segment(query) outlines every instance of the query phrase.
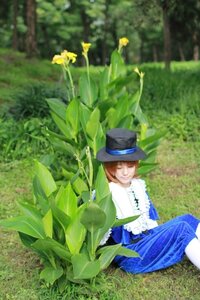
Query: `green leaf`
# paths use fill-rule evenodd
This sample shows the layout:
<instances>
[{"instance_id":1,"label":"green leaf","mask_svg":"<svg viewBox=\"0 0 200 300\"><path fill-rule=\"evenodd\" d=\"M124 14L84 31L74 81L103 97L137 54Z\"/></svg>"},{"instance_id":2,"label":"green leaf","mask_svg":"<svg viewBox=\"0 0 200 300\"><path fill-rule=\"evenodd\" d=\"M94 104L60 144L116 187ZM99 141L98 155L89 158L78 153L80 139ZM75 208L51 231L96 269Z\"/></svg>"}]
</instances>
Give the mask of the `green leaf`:
<instances>
[{"instance_id":1,"label":"green leaf","mask_svg":"<svg viewBox=\"0 0 200 300\"><path fill-rule=\"evenodd\" d=\"M100 255L99 259L100 263L100 269L102 270L108 267L114 258L115 258L117 251L121 246L120 244L115 244L117 245L108 246L100 248L100 249L101 250L97 251L97 255Z\"/></svg>"},{"instance_id":2,"label":"green leaf","mask_svg":"<svg viewBox=\"0 0 200 300\"><path fill-rule=\"evenodd\" d=\"M121 219L116 219L115 222L112 227L116 227L126 224L135 220L139 217L139 215L137 216L133 216Z\"/></svg>"},{"instance_id":3,"label":"green leaf","mask_svg":"<svg viewBox=\"0 0 200 300\"><path fill-rule=\"evenodd\" d=\"M115 257L117 255L119 255L129 257L139 257L138 253L132 250L121 246L121 244L117 244L117 245L108 246L100 248L101 249L97 251L97 255L100 255L99 259L100 263L100 266L101 270L107 268Z\"/></svg>"},{"instance_id":4,"label":"green leaf","mask_svg":"<svg viewBox=\"0 0 200 300\"><path fill-rule=\"evenodd\" d=\"M88 79L88 77L87 73L85 73L81 75L79 82L79 90L80 96L82 101L89 106L93 106L91 105L96 101L98 94L98 88L96 84L92 79L93 78Z\"/></svg>"},{"instance_id":5,"label":"green leaf","mask_svg":"<svg viewBox=\"0 0 200 300\"><path fill-rule=\"evenodd\" d=\"M80 206L76 216L73 219L70 223L65 232L66 243L67 243L69 249L72 254L76 254L79 253L84 241L86 233L86 230L84 226L82 225L80 220L82 212L86 205L84 204L81 206Z\"/></svg>"},{"instance_id":6,"label":"green leaf","mask_svg":"<svg viewBox=\"0 0 200 300\"><path fill-rule=\"evenodd\" d=\"M64 121L65 121L66 111L67 106L63 102L58 99L54 98L49 98L45 100L47 101L47 102L50 107L51 110L55 113Z\"/></svg>"},{"instance_id":7,"label":"green leaf","mask_svg":"<svg viewBox=\"0 0 200 300\"><path fill-rule=\"evenodd\" d=\"M98 229L104 226L106 218L106 216L104 212L96 203L92 202L90 202L83 212L82 216L81 217L81 222L85 227L88 231L93 232Z\"/></svg>"},{"instance_id":8,"label":"green leaf","mask_svg":"<svg viewBox=\"0 0 200 300\"><path fill-rule=\"evenodd\" d=\"M93 246L95 250L99 245L100 242L105 234L113 225L116 219L116 209L114 203L113 203L111 194L108 194L108 195L99 201L98 203L100 207L104 212L106 215L106 220L104 226L95 231L92 238L93 239ZM91 240L89 243L90 247L91 247L90 243L92 242Z\"/></svg>"},{"instance_id":9,"label":"green leaf","mask_svg":"<svg viewBox=\"0 0 200 300\"><path fill-rule=\"evenodd\" d=\"M82 103L80 103L79 108L79 113L81 125L85 134L86 134L86 125L90 117L91 113L90 109L85 105Z\"/></svg>"},{"instance_id":10,"label":"green leaf","mask_svg":"<svg viewBox=\"0 0 200 300\"><path fill-rule=\"evenodd\" d=\"M44 165L39 162L35 160L35 169L36 175L38 178L40 182L42 188L45 193L45 194L48 198L57 188L56 184L50 172Z\"/></svg>"},{"instance_id":11,"label":"green leaf","mask_svg":"<svg viewBox=\"0 0 200 300\"><path fill-rule=\"evenodd\" d=\"M73 190L71 185L70 182L67 185L67 186L65 189L62 185L59 190L59 191L56 196L56 201L57 207L67 215L72 218L76 214L77 208L77 197Z\"/></svg>"},{"instance_id":12,"label":"green leaf","mask_svg":"<svg viewBox=\"0 0 200 300\"><path fill-rule=\"evenodd\" d=\"M157 168L157 164L155 163L153 164L149 164L141 166L138 168L138 175L142 175L147 174L152 171L155 170L156 166Z\"/></svg>"},{"instance_id":13,"label":"green leaf","mask_svg":"<svg viewBox=\"0 0 200 300\"><path fill-rule=\"evenodd\" d=\"M53 218L51 209L49 209L45 216L43 218L44 232L45 230L46 236L47 236L51 238L52 238L53 232Z\"/></svg>"},{"instance_id":14,"label":"green leaf","mask_svg":"<svg viewBox=\"0 0 200 300\"><path fill-rule=\"evenodd\" d=\"M34 219L29 219L31 218L23 216L19 216L14 218L8 218L10 219L0 221L0 226L4 227L4 228L18 231L26 234L36 238L45 238L45 234L42 222L35 221Z\"/></svg>"},{"instance_id":15,"label":"green leaf","mask_svg":"<svg viewBox=\"0 0 200 300\"><path fill-rule=\"evenodd\" d=\"M68 105L67 109L66 110L66 123L68 123L70 124L71 132L72 136L76 139L77 133L78 135L79 127L79 103L77 99L73 99Z\"/></svg>"},{"instance_id":16,"label":"green leaf","mask_svg":"<svg viewBox=\"0 0 200 300\"><path fill-rule=\"evenodd\" d=\"M111 56L111 79L113 80L120 75L124 74L126 70L125 69L124 63L121 55L116 49L115 52L114 50Z\"/></svg>"},{"instance_id":17,"label":"green leaf","mask_svg":"<svg viewBox=\"0 0 200 300\"><path fill-rule=\"evenodd\" d=\"M100 126L100 121L99 123L100 117L100 112L98 108L95 108L93 112L91 114L86 126L86 132L91 139L93 140L96 136L98 131L98 127Z\"/></svg>"},{"instance_id":18,"label":"green leaf","mask_svg":"<svg viewBox=\"0 0 200 300\"><path fill-rule=\"evenodd\" d=\"M38 209L34 206L24 202L19 202L17 203L24 215L31 218L32 219L34 219L37 223L37 221L41 222L42 220L42 216Z\"/></svg>"},{"instance_id":19,"label":"green leaf","mask_svg":"<svg viewBox=\"0 0 200 300\"><path fill-rule=\"evenodd\" d=\"M139 146L143 148L155 142L157 142L163 137L165 133L162 131L160 131L142 140L138 143Z\"/></svg>"},{"instance_id":20,"label":"green leaf","mask_svg":"<svg viewBox=\"0 0 200 300\"><path fill-rule=\"evenodd\" d=\"M50 267L46 267L40 274L40 279L44 279L46 282L47 283L52 284L59 278L63 275L63 269L61 267L54 269L56 268Z\"/></svg>"},{"instance_id":21,"label":"green leaf","mask_svg":"<svg viewBox=\"0 0 200 300\"><path fill-rule=\"evenodd\" d=\"M33 237L24 233L20 232L18 232L19 234L19 236L22 242L26 247L31 248L33 243L36 241L36 238Z\"/></svg>"},{"instance_id":22,"label":"green leaf","mask_svg":"<svg viewBox=\"0 0 200 300\"><path fill-rule=\"evenodd\" d=\"M51 112L51 115L54 121L61 132L62 132L65 137L67 141L71 141L71 140L73 137L71 133L71 131L69 125L65 124L67 123L57 115L55 113Z\"/></svg>"},{"instance_id":23,"label":"green leaf","mask_svg":"<svg viewBox=\"0 0 200 300\"><path fill-rule=\"evenodd\" d=\"M106 177L104 169L102 165L100 165L98 171L95 184L96 197L96 201L99 202L100 200L100 199L104 198L111 193L110 192L110 191L107 178Z\"/></svg>"},{"instance_id":24,"label":"green leaf","mask_svg":"<svg viewBox=\"0 0 200 300\"><path fill-rule=\"evenodd\" d=\"M94 277L99 273L100 269L100 264L99 260L91 261L88 259L87 255L83 254L78 254L73 256L72 255L72 260L74 276L75 279L89 279Z\"/></svg>"},{"instance_id":25,"label":"green leaf","mask_svg":"<svg viewBox=\"0 0 200 300\"><path fill-rule=\"evenodd\" d=\"M67 215L60 209L58 208L54 202L55 201L51 201L51 205L52 213L54 217L62 227L64 231L65 231L69 224L71 220L71 218Z\"/></svg>"},{"instance_id":26,"label":"green leaf","mask_svg":"<svg viewBox=\"0 0 200 300\"><path fill-rule=\"evenodd\" d=\"M84 192L88 191L88 187L86 183L79 177L77 177L75 181L72 184L73 188L78 195L80 195Z\"/></svg>"},{"instance_id":27,"label":"green leaf","mask_svg":"<svg viewBox=\"0 0 200 300\"><path fill-rule=\"evenodd\" d=\"M54 252L57 256L64 260L68 261L69 263L71 260L71 255L68 249L64 246L55 240L51 238L48 237L44 239L38 239L36 242L32 243L32 247L37 250L47 252L45 251L50 251L50 250Z\"/></svg>"},{"instance_id":28,"label":"green leaf","mask_svg":"<svg viewBox=\"0 0 200 300\"><path fill-rule=\"evenodd\" d=\"M54 148L54 149L65 153L71 156L73 156L75 152L75 149L71 144L67 143L64 141L60 139L54 137L50 137L50 141Z\"/></svg>"}]
</instances>

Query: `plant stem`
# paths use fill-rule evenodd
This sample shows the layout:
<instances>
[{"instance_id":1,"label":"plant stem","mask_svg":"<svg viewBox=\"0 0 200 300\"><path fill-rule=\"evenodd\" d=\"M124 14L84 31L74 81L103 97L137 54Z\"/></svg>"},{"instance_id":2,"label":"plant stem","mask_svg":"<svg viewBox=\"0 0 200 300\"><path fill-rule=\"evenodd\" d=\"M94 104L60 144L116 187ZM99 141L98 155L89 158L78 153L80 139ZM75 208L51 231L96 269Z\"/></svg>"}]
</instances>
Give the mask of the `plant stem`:
<instances>
[{"instance_id":1,"label":"plant stem","mask_svg":"<svg viewBox=\"0 0 200 300\"><path fill-rule=\"evenodd\" d=\"M70 82L71 89L73 98L75 98L75 91L73 81L70 70L68 66L66 66L65 69L67 71Z\"/></svg>"}]
</instances>

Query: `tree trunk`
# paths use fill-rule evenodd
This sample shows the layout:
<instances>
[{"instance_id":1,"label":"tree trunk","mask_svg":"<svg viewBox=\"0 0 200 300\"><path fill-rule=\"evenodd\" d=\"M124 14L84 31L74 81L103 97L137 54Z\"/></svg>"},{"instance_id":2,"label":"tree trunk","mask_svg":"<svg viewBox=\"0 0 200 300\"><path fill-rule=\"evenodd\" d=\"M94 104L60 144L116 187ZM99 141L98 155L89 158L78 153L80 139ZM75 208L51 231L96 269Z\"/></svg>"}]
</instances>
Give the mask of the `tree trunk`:
<instances>
[{"instance_id":1,"label":"tree trunk","mask_svg":"<svg viewBox=\"0 0 200 300\"><path fill-rule=\"evenodd\" d=\"M179 42L178 44L178 48L181 62L182 61L185 61L185 56L183 50L182 44Z\"/></svg>"},{"instance_id":2,"label":"tree trunk","mask_svg":"<svg viewBox=\"0 0 200 300\"><path fill-rule=\"evenodd\" d=\"M12 47L14 50L18 50L18 36L17 25L18 9L18 0L14 0L13 3L13 32Z\"/></svg>"},{"instance_id":3,"label":"tree trunk","mask_svg":"<svg viewBox=\"0 0 200 300\"><path fill-rule=\"evenodd\" d=\"M193 52L193 57L194 61L198 61L199 59L199 48L197 36L197 35L196 31L193 35L193 41L194 45Z\"/></svg>"},{"instance_id":4,"label":"tree trunk","mask_svg":"<svg viewBox=\"0 0 200 300\"><path fill-rule=\"evenodd\" d=\"M27 26L26 45L26 51L27 57L31 58L37 55L37 50L36 31L36 0L27 0L26 6L27 4L26 15Z\"/></svg>"},{"instance_id":5,"label":"tree trunk","mask_svg":"<svg viewBox=\"0 0 200 300\"><path fill-rule=\"evenodd\" d=\"M164 36L164 56L165 68L169 70L170 70L171 56L171 42L170 27L170 23L168 13L168 0L164 1L162 6L163 12L163 18Z\"/></svg>"},{"instance_id":6,"label":"tree trunk","mask_svg":"<svg viewBox=\"0 0 200 300\"><path fill-rule=\"evenodd\" d=\"M153 49L153 61L156 62L158 61L158 55L157 48L154 44Z\"/></svg>"}]
</instances>

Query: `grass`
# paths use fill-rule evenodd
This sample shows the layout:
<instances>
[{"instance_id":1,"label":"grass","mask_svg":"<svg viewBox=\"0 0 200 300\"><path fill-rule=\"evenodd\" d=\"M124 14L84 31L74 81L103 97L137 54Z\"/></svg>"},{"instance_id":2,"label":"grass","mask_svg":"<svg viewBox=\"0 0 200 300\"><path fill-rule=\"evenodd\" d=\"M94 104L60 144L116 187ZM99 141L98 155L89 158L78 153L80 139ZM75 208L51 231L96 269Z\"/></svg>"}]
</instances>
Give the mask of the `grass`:
<instances>
[{"instance_id":1,"label":"grass","mask_svg":"<svg viewBox=\"0 0 200 300\"><path fill-rule=\"evenodd\" d=\"M152 298L156 300L166 300L171 299L176 300L195 299L199 299L200 289L199 283L200 277L200 272L186 259L181 263L165 270L143 275L133 275L125 273L114 266L109 267L102 275L102 282L96 291L92 291L86 290L82 287L70 284L63 296L55 289L48 288L39 280L40 262L35 254L26 249L19 240L17 233L2 230L1 235L1 255L0 262L2 267L0 273L0 286L1 294L0 299L24 300L26 299L33 300L37 299L44 300L48 299L93 300L131 299L138 300L148 300ZM174 217L188 212L200 218L200 174L199 170L200 164L199 142L185 142L181 140L173 140L167 139L160 145L158 154L159 168L149 175L146 179L151 197L159 212L162 223ZM0 191L1 201L0 214L1 218L18 215L18 210L16 201L20 200L31 199L32 160L25 160L0 164Z\"/></svg>"}]
</instances>

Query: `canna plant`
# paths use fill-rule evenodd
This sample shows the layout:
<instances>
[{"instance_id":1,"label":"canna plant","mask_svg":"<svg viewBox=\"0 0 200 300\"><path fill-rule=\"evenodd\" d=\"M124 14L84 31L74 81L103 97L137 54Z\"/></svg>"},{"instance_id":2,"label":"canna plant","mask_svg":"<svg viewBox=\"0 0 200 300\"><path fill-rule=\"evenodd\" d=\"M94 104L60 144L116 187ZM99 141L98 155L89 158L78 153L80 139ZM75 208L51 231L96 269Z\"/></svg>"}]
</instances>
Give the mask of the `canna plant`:
<instances>
[{"instance_id":1,"label":"canna plant","mask_svg":"<svg viewBox=\"0 0 200 300\"><path fill-rule=\"evenodd\" d=\"M96 191L96 195L95 202L90 193L81 198L75 193L69 181L66 186L57 184L53 178L50 172L44 165L35 160L35 176L33 182L34 197L32 203L22 202L18 204L23 215L17 217L1 221L0 225L7 229L15 230L19 232L22 243L37 253L41 259L44 267L40 274L40 279L45 280L48 285L58 284L60 290L63 291L69 281L77 283L90 282L103 270L108 267L111 262L116 255L123 255L131 257L139 256L135 252L125 248L119 244L111 246L105 246L99 247L100 242L109 229L135 219L136 217L129 218L121 220L116 220L116 214L115 207L112 201L107 181L102 167L99 167L94 186ZM91 161L87 163L91 166ZM90 160L89 154L87 159Z\"/></svg>"},{"instance_id":2,"label":"canna plant","mask_svg":"<svg viewBox=\"0 0 200 300\"><path fill-rule=\"evenodd\" d=\"M90 74L90 68L88 54L91 43L82 43L84 57L86 62L86 72L81 75L76 90L70 70L70 64L75 62L77 57L75 53L64 51L59 55L55 55L52 62L61 66L68 84L69 102L67 106L58 99L47 99L51 112L52 117L61 133L48 131L49 139L55 149L55 153L59 152L59 157L55 156L55 161L61 161L61 180L57 181L53 178L52 173L47 166L35 160L35 175L33 181L33 203L19 203L22 216L1 221L0 224L5 228L18 231L22 242L41 257L44 268L39 276L49 284L58 284L59 288L63 291L68 281L80 283L93 280L103 270L108 267L116 255L122 255L132 257L138 256L136 253L119 245L100 246L101 242L113 227L128 223L137 217L120 220L116 220L116 211L110 194L107 180L102 166L99 166L95 159L96 153L104 143L105 132L110 128L117 127L124 127L138 131L139 135L139 144L148 154L148 158L139 168L139 174L146 174L156 166L155 159L157 146L162 135L149 128L148 121L140 106L140 100L142 95L144 74L136 68L128 74L122 56L123 47L128 44L128 38L120 38L119 47L112 53L110 66L105 66L96 82ZM137 78L139 78L139 89L137 83Z\"/></svg>"}]
</instances>

